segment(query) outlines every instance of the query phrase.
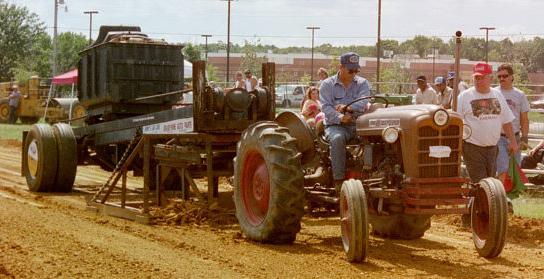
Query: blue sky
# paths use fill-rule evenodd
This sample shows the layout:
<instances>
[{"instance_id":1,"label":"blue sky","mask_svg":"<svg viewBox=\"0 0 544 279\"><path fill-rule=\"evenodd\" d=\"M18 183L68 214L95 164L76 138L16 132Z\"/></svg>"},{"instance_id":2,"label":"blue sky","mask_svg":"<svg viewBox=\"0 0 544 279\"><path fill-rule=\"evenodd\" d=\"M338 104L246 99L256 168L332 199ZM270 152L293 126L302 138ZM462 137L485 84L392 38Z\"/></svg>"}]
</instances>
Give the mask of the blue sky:
<instances>
[{"instance_id":1,"label":"blue sky","mask_svg":"<svg viewBox=\"0 0 544 279\"><path fill-rule=\"evenodd\" d=\"M307 26L319 26L321 30L316 30L315 45L327 43L334 45L375 44L377 31L377 0L339 0L333 1L317 0L239 0L231 3L231 42L242 43L246 40L285 47L290 46L311 46L311 31L306 29ZM532 0L444 0L440 1L426 0L382 0L382 39L390 38L402 41L417 35L437 36L447 40L458 30L469 36L485 36L479 27L492 26L498 29L490 32L490 38L496 40L510 37L513 41L536 36L544 37L544 24L541 19L541 15L544 10L544 1ZM89 16L82 13L87 10L97 10L100 14L93 16L93 39L100 25L140 25L143 32L155 38L163 38L170 42L179 42L204 43L201 34L213 34L208 42L226 41L227 25L227 2L220 0L68 0L64 0L67 11L63 5L59 10L59 32L71 31L88 36ZM52 33L54 4L54 0L3 0L9 3L27 7L31 11L39 15L48 27L48 32Z\"/></svg>"}]
</instances>

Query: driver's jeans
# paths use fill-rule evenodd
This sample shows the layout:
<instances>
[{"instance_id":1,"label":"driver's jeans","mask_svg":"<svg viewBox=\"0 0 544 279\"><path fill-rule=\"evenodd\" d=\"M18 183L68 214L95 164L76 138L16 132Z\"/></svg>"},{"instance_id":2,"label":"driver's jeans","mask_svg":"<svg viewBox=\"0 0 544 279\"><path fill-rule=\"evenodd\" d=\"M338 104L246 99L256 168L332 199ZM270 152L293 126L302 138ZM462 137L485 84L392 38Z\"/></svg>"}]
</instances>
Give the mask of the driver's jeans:
<instances>
[{"instance_id":1,"label":"driver's jeans","mask_svg":"<svg viewBox=\"0 0 544 279\"><path fill-rule=\"evenodd\" d=\"M330 146L330 151L332 170L334 180L341 180L345 179L346 151L346 146L347 142L356 136L356 129L354 124L352 125L332 125L326 126L325 130L325 134L326 138L329 142Z\"/></svg>"}]
</instances>

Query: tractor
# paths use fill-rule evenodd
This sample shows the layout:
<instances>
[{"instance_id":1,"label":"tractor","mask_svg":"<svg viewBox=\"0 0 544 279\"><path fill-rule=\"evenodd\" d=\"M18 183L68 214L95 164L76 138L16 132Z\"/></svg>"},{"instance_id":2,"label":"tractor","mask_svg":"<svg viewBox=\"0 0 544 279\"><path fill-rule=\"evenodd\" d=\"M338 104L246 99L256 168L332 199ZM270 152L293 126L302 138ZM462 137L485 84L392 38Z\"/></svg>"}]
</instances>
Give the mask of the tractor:
<instances>
[{"instance_id":1,"label":"tractor","mask_svg":"<svg viewBox=\"0 0 544 279\"><path fill-rule=\"evenodd\" d=\"M482 257L491 258L498 256L504 247L507 216L507 201L502 183L494 178L486 178L477 183L470 183L461 173L462 140L470 137L471 128L463 123L461 116L455 112L433 105L411 105L390 107L386 98L376 96L359 98L353 102L367 102L369 110L356 119L356 138L347 143L346 179L338 192L333 185L329 148L321 124L314 130L296 113L287 111L279 114L274 121L262 121L250 125L242 134L234 161L234 197L237 218L245 235L252 240L270 243L288 243L294 241L301 227L301 219L307 209L318 208L328 208L339 212L343 247L349 262L365 261L368 253L369 233L387 238L414 239L421 238L431 225L431 216L437 214L464 214L470 216L473 239L476 250Z\"/></svg>"}]
</instances>

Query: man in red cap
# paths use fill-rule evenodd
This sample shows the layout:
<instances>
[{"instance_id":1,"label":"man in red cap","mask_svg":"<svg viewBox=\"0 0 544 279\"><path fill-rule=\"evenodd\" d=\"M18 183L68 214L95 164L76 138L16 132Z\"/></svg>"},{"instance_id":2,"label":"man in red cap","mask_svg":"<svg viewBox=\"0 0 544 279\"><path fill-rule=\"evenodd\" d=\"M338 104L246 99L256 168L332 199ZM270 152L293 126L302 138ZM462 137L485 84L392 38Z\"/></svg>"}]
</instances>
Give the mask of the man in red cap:
<instances>
[{"instance_id":1,"label":"man in red cap","mask_svg":"<svg viewBox=\"0 0 544 279\"><path fill-rule=\"evenodd\" d=\"M497 144L501 135L501 128L509 140L508 149L511 153L517 152L518 146L513 132L512 123L514 116L509 107L504 97L498 90L491 88L492 68L489 64L483 63L476 63L473 68L473 72L474 86L461 93L458 97L458 106L457 110L462 116L466 125L470 126L472 132L470 137L463 142L463 157L470 179L474 182L478 182L482 179L488 177L494 177L496 173L496 161L498 150Z\"/></svg>"}]
</instances>

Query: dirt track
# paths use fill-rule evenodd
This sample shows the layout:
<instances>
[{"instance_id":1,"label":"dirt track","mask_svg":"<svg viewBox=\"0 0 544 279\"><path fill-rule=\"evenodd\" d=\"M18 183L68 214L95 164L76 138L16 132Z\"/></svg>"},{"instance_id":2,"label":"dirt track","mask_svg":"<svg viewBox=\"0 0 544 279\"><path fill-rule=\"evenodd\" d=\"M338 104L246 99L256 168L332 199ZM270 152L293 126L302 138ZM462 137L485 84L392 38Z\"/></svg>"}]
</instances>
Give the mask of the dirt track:
<instances>
[{"instance_id":1,"label":"dirt track","mask_svg":"<svg viewBox=\"0 0 544 279\"><path fill-rule=\"evenodd\" d=\"M508 242L500 257L491 261L478 256L473 247L470 232L459 227L459 217L435 217L431 228L422 239L414 241L390 240L371 237L368 262L361 264L351 264L345 261L341 244L338 218L307 216L303 219L302 229L293 245L265 245L246 240L241 234L233 216L228 192L222 194L227 198L221 200L220 209L208 214L206 218L188 221L181 225L179 219L175 222L164 222L150 226L104 216L85 210L84 194L76 192L64 195L37 195L27 191L24 179L18 175L20 167L20 148L17 142L0 141L0 278L190 278L349 278L367 276L378 278L407 277L506 278L544 278L544 221L514 217L510 219ZM108 174L93 167L78 167L77 186L97 185L104 181ZM128 183L139 183L135 178Z\"/></svg>"}]
</instances>

